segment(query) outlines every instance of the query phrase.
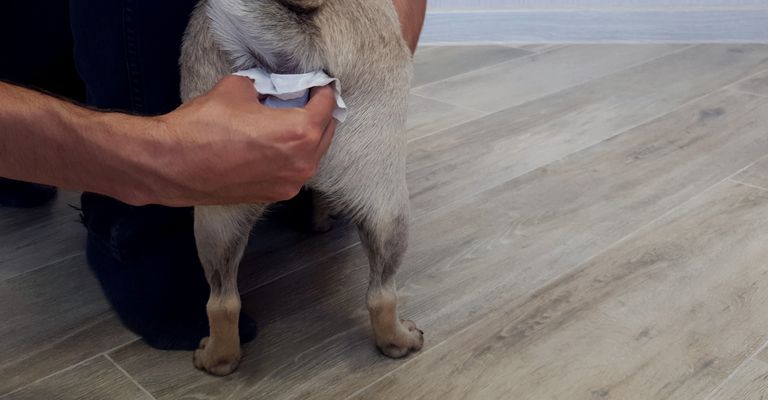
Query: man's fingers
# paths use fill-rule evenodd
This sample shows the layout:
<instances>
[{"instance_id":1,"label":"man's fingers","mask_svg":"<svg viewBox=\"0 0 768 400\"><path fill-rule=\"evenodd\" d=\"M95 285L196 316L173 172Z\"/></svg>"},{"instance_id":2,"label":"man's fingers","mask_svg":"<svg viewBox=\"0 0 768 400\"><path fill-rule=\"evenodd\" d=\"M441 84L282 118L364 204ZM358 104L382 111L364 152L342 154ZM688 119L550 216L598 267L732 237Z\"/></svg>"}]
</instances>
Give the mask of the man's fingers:
<instances>
[{"instance_id":1,"label":"man's fingers","mask_svg":"<svg viewBox=\"0 0 768 400\"><path fill-rule=\"evenodd\" d=\"M312 122L323 128L328 126L332 119L332 114L336 106L336 103L334 89L329 85L326 86L313 88L310 93L310 99L305 109L309 114Z\"/></svg>"},{"instance_id":2,"label":"man's fingers","mask_svg":"<svg viewBox=\"0 0 768 400\"><path fill-rule=\"evenodd\" d=\"M247 100L260 102L265 97L255 89L253 81L249 78L235 75L229 75L220 80L215 89L220 90L227 93L230 98L234 98L242 100Z\"/></svg>"},{"instance_id":3,"label":"man's fingers","mask_svg":"<svg viewBox=\"0 0 768 400\"><path fill-rule=\"evenodd\" d=\"M316 155L318 162L323 156L326 153L332 142L333 137L335 133L336 125L336 120L332 118L324 131L317 148Z\"/></svg>"}]
</instances>

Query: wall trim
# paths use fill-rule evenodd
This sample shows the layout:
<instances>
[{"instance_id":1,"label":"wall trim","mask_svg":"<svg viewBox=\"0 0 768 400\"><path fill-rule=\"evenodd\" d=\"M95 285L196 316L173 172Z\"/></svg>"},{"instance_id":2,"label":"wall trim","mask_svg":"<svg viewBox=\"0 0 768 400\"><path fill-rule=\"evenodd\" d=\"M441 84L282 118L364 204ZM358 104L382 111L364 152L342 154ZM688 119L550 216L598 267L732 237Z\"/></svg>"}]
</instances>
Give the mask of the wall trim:
<instances>
[{"instance_id":1,"label":"wall trim","mask_svg":"<svg viewBox=\"0 0 768 400\"><path fill-rule=\"evenodd\" d=\"M463 10L480 9L487 10L510 9L548 10L559 9L593 9L597 10L620 9L682 9L687 10L728 9L732 10L739 9L768 8L768 1L764 0L429 0L429 8L433 10Z\"/></svg>"},{"instance_id":2,"label":"wall trim","mask_svg":"<svg viewBox=\"0 0 768 400\"><path fill-rule=\"evenodd\" d=\"M751 43L768 43L768 9L751 9L747 10L701 10L693 11L671 10L506 10L432 11L428 12L421 43L426 44L496 43L612 43L645 42L726 43L730 42Z\"/></svg>"}]
</instances>

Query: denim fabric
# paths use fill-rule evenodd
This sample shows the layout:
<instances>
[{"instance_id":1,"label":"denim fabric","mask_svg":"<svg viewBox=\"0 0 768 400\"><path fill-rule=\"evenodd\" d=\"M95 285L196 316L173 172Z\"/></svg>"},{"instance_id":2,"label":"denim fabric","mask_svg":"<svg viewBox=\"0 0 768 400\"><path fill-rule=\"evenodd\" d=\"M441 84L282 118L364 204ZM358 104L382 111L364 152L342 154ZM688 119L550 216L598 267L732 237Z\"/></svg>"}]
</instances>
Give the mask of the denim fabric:
<instances>
[{"instance_id":1,"label":"denim fabric","mask_svg":"<svg viewBox=\"0 0 768 400\"><path fill-rule=\"evenodd\" d=\"M0 64L0 80L38 89L79 101L84 100L84 87L75 70L72 50L73 42L70 26L67 1L58 0L5 0L0 13Z\"/></svg>"},{"instance_id":2,"label":"denim fabric","mask_svg":"<svg viewBox=\"0 0 768 400\"><path fill-rule=\"evenodd\" d=\"M99 108L117 110L146 115L162 114L171 111L180 104L179 91L179 73L178 62L183 32L197 0L70 0L71 27L74 39L74 53L78 72L86 84L88 104Z\"/></svg>"},{"instance_id":3,"label":"denim fabric","mask_svg":"<svg viewBox=\"0 0 768 400\"><path fill-rule=\"evenodd\" d=\"M0 27L4 43L0 66L0 78L57 92L98 108L147 115L164 114L180 105L178 60L183 33L196 0L69 0L10 0L9 13L0 14ZM82 197L83 221L88 230L87 253L89 265L98 279L107 298L126 326L141 336L152 346L163 349L194 349L209 330L205 306L210 291L196 253L192 209L156 206L134 207L104 196L86 193ZM243 315L240 326L241 341L249 341L256 335L255 323Z\"/></svg>"}]
</instances>

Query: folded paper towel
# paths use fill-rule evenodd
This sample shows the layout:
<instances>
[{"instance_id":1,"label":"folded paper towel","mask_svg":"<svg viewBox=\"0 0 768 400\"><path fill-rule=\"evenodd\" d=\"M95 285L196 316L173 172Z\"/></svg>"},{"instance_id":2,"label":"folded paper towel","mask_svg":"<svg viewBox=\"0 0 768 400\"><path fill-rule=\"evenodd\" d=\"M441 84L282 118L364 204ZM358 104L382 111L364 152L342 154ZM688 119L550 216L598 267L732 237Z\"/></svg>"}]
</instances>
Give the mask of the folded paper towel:
<instances>
[{"instance_id":1,"label":"folded paper towel","mask_svg":"<svg viewBox=\"0 0 768 400\"><path fill-rule=\"evenodd\" d=\"M337 106L333 113L335 119L342 123L346 119L347 107L341 96L340 84L338 79L332 78L323 72L319 71L302 74L273 74L257 68L234 72L234 75L243 76L253 80L255 89L260 93L268 97L262 102L267 106L274 108L302 108L308 103L310 88L333 84Z\"/></svg>"}]
</instances>

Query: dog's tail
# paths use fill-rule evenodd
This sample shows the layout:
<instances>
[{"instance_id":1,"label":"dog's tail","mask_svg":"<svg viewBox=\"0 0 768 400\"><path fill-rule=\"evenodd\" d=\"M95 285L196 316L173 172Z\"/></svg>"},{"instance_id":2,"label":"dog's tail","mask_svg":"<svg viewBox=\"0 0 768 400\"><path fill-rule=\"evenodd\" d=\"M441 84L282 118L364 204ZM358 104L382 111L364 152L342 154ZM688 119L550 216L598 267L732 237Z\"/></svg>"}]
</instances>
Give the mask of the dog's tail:
<instances>
[{"instance_id":1,"label":"dog's tail","mask_svg":"<svg viewBox=\"0 0 768 400\"><path fill-rule=\"evenodd\" d=\"M257 65L262 65L273 72L296 73L319 69L322 65L318 43L318 29L314 22L314 16L324 4L326 0L208 0L206 12L211 24L214 39L228 55L238 69L248 68Z\"/></svg>"}]
</instances>

